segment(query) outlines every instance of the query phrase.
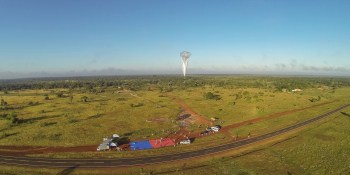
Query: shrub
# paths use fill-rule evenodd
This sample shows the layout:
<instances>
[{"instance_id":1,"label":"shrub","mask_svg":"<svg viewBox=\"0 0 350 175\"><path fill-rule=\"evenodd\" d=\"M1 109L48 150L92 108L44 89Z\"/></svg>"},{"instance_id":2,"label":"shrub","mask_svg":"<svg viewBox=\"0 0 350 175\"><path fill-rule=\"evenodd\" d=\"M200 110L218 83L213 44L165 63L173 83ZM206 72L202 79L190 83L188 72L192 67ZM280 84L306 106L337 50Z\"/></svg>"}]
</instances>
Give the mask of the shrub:
<instances>
[{"instance_id":1,"label":"shrub","mask_svg":"<svg viewBox=\"0 0 350 175\"><path fill-rule=\"evenodd\" d=\"M69 118L68 121L70 123L75 123L79 121L75 118L73 117L71 118Z\"/></svg>"},{"instance_id":2,"label":"shrub","mask_svg":"<svg viewBox=\"0 0 350 175\"><path fill-rule=\"evenodd\" d=\"M83 96L82 98L81 96L81 101L83 102L87 102L88 101L88 97L87 96Z\"/></svg>"},{"instance_id":3,"label":"shrub","mask_svg":"<svg viewBox=\"0 0 350 175\"><path fill-rule=\"evenodd\" d=\"M58 123L56 122L45 122L39 125L42 127L44 127L54 125Z\"/></svg>"},{"instance_id":4,"label":"shrub","mask_svg":"<svg viewBox=\"0 0 350 175\"><path fill-rule=\"evenodd\" d=\"M60 139L62 135L61 133L55 133L57 134L53 134L50 136L50 140L60 140Z\"/></svg>"},{"instance_id":5,"label":"shrub","mask_svg":"<svg viewBox=\"0 0 350 175\"><path fill-rule=\"evenodd\" d=\"M117 98L117 101L127 101L127 99L125 98Z\"/></svg>"},{"instance_id":6,"label":"shrub","mask_svg":"<svg viewBox=\"0 0 350 175\"><path fill-rule=\"evenodd\" d=\"M3 99L1 99L0 105L2 106L6 106L8 103Z\"/></svg>"},{"instance_id":7,"label":"shrub","mask_svg":"<svg viewBox=\"0 0 350 175\"><path fill-rule=\"evenodd\" d=\"M58 92L57 91L56 96L60 98L64 97L64 96L63 92Z\"/></svg>"},{"instance_id":8,"label":"shrub","mask_svg":"<svg viewBox=\"0 0 350 175\"><path fill-rule=\"evenodd\" d=\"M11 120L11 124L18 124L19 122L19 120L16 113L12 112L11 114L6 117L10 120Z\"/></svg>"},{"instance_id":9,"label":"shrub","mask_svg":"<svg viewBox=\"0 0 350 175\"><path fill-rule=\"evenodd\" d=\"M204 94L204 98L206 99L215 100L220 100L221 99L220 95L215 94L211 92L208 92Z\"/></svg>"},{"instance_id":10,"label":"shrub","mask_svg":"<svg viewBox=\"0 0 350 175\"><path fill-rule=\"evenodd\" d=\"M134 108L135 107L140 107L144 105L143 103L138 103L134 104L132 103L131 102L130 107Z\"/></svg>"}]
</instances>

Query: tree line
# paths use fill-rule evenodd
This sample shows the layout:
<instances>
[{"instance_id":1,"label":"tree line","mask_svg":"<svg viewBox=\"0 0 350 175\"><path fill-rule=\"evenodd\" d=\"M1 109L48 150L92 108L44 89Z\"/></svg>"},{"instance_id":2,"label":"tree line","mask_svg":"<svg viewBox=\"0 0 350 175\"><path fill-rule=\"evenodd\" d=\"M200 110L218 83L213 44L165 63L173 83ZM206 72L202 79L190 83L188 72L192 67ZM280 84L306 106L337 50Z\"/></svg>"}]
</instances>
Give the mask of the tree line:
<instances>
[{"instance_id":1,"label":"tree line","mask_svg":"<svg viewBox=\"0 0 350 175\"><path fill-rule=\"evenodd\" d=\"M171 91L175 89L184 89L194 87L211 87L240 88L255 88L280 90L285 89L291 90L297 88L303 89L312 87L325 86L333 87L350 86L350 79L346 78L336 78L300 77L268 77L246 76L221 76L208 75L204 76L197 76L189 77L185 79L178 76L126 76L104 77L87 77L55 78L31 79L9 80L0 80L0 91L6 92L12 90L37 89L55 89L59 88L70 89L85 89L91 92L97 92L102 89L108 87L113 87L137 91L138 90L152 90L152 87L163 92Z\"/></svg>"}]
</instances>

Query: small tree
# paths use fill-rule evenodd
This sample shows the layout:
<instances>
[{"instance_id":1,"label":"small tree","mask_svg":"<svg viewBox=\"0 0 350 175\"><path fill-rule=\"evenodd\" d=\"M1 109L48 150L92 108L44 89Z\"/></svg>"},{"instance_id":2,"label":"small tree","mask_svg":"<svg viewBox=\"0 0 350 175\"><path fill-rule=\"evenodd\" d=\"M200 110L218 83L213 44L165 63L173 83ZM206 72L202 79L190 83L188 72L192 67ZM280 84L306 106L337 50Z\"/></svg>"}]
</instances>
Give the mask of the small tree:
<instances>
[{"instance_id":1,"label":"small tree","mask_svg":"<svg viewBox=\"0 0 350 175\"><path fill-rule=\"evenodd\" d=\"M211 92L208 92L204 94L204 98L207 99L216 100L220 100L221 99L220 95L215 94Z\"/></svg>"},{"instance_id":2,"label":"small tree","mask_svg":"<svg viewBox=\"0 0 350 175\"><path fill-rule=\"evenodd\" d=\"M7 104L7 102L3 99L1 99L0 106L6 106Z\"/></svg>"},{"instance_id":3,"label":"small tree","mask_svg":"<svg viewBox=\"0 0 350 175\"><path fill-rule=\"evenodd\" d=\"M48 94L45 94L44 97L45 100L49 100L49 98Z\"/></svg>"},{"instance_id":4,"label":"small tree","mask_svg":"<svg viewBox=\"0 0 350 175\"><path fill-rule=\"evenodd\" d=\"M12 124L18 124L19 120L17 117L17 114L14 112L13 112L9 115L9 119L10 119Z\"/></svg>"},{"instance_id":5,"label":"small tree","mask_svg":"<svg viewBox=\"0 0 350 175\"><path fill-rule=\"evenodd\" d=\"M64 97L64 96L63 92L58 92L57 91L56 96L60 98Z\"/></svg>"},{"instance_id":6,"label":"small tree","mask_svg":"<svg viewBox=\"0 0 350 175\"><path fill-rule=\"evenodd\" d=\"M88 97L87 96L83 96L82 98L81 96L81 101L83 102L87 102L88 101Z\"/></svg>"},{"instance_id":7,"label":"small tree","mask_svg":"<svg viewBox=\"0 0 350 175\"><path fill-rule=\"evenodd\" d=\"M73 99L74 98L72 94L71 94L69 98L70 98L70 103L72 103Z\"/></svg>"}]
</instances>

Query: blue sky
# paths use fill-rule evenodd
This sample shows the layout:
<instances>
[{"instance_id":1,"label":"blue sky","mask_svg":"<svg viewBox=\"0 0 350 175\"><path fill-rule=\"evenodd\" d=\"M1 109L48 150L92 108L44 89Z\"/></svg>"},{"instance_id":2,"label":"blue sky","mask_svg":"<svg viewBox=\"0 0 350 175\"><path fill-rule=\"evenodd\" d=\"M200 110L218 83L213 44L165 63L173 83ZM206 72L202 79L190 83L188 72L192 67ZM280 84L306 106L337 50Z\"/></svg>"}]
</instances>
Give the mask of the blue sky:
<instances>
[{"instance_id":1,"label":"blue sky","mask_svg":"<svg viewBox=\"0 0 350 175\"><path fill-rule=\"evenodd\" d=\"M130 0L126 1L56 0L49 1L45 0L0 0L0 78L14 78L30 76L38 76L130 74L181 74L181 67L179 53L184 50L193 52L189 62L189 73L268 73L285 74L350 75L350 1L328 0L312 0L308 1L300 0L281 1L257 0L226 1L198 0Z\"/></svg>"}]
</instances>

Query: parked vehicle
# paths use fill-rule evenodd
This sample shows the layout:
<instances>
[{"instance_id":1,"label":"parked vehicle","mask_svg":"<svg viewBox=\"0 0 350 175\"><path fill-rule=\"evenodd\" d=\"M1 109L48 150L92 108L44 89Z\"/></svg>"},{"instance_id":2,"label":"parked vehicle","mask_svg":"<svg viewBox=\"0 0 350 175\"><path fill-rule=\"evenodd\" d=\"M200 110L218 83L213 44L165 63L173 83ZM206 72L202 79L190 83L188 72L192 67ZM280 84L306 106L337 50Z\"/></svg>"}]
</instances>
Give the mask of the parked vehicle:
<instances>
[{"instance_id":1,"label":"parked vehicle","mask_svg":"<svg viewBox=\"0 0 350 175\"><path fill-rule=\"evenodd\" d=\"M221 128L221 126L219 125L215 125L217 126L212 126L211 129L213 132L218 132Z\"/></svg>"},{"instance_id":2,"label":"parked vehicle","mask_svg":"<svg viewBox=\"0 0 350 175\"><path fill-rule=\"evenodd\" d=\"M180 144L191 144L191 140L189 139L184 140L180 141Z\"/></svg>"},{"instance_id":3,"label":"parked vehicle","mask_svg":"<svg viewBox=\"0 0 350 175\"><path fill-rule=\"evenodd\" d=\"M112 149L117 147L117 143L113 140L119 139L115 137L116 138L110 137L105 137L107 138L103 138L103 142L97 147L97 151L103 151L110 150L112 147Z\"/></svg>"}]
</instances>

